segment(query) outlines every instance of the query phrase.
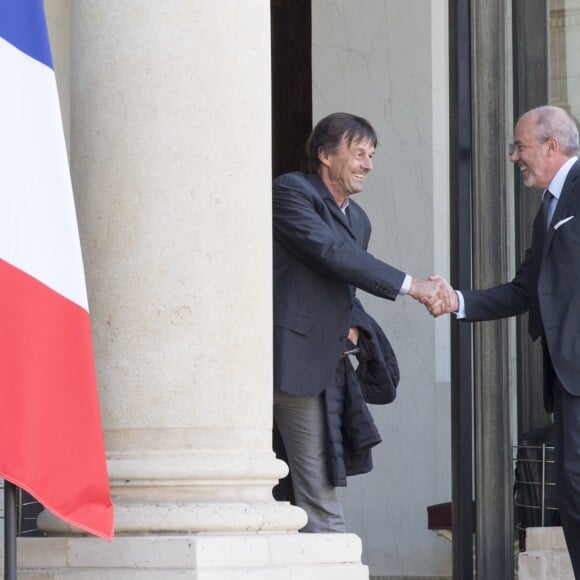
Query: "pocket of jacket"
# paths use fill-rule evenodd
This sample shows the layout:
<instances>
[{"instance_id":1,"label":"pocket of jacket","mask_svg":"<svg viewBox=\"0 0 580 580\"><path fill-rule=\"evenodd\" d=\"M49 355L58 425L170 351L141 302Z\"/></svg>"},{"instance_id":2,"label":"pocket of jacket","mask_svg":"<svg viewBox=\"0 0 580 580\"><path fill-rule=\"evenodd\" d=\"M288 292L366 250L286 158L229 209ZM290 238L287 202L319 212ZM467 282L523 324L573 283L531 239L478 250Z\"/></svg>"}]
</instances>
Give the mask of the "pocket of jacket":
<instances>
[{"instance_id":1,"label":"pocket of jacket","mask_svg":"<svg viewBox=\"0 0 580 580\"><path fill-rule=\"evenodd\" d=\"M312 328L313 322L309 317L288 310L274 309L274 326L282 327L305 336L309 334Z\"/></svg>"}]
</instances>

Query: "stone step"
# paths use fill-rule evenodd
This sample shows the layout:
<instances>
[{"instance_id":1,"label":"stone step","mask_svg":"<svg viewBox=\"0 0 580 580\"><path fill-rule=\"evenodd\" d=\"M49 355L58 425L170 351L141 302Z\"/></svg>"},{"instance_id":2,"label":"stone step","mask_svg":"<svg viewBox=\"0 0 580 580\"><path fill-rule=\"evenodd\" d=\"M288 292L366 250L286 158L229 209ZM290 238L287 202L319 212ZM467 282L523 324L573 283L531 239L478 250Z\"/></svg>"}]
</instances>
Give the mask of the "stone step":
<instances>
[{"instance_id":1,"label":"stone step","mask_svg":"<svg viewBox=\"0 0 580 580\"><path fill-rule=\"evenodd\" d=\"M561 527L531 527L526 529L526 552L520 552L518 561L519 569L519 575L518 580L575 580L562 529Z\"/></svg>"},{"instance_id":2,"label":"stone step","mask_svg":"<svg viewBox=\"0 0 580 580\"><path fill-rule=\"evenodd\" d=\"M18 580L369 580L369 568L361 563L362 544L360 538L353 534L340 534L260 533L256 534L200 534L185 536L117 536L111 544L95 537L78 537L18 538ZM2 549L0 545L0 570L3 563Z\"/></svg>"}]
</instances>

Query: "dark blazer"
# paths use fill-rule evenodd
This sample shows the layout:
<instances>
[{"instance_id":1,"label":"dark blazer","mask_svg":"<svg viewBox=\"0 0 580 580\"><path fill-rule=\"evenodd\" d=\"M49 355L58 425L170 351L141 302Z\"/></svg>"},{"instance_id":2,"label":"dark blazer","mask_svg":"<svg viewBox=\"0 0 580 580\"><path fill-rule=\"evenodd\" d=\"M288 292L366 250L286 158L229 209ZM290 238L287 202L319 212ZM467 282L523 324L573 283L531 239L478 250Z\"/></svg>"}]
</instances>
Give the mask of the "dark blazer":
<instances>
[{"instance_id":1,"label":"dark blazer","mask_svg":"<svg viewBox=\"0 0 580 580\"><path fill-rule=\"evenodd\" d=\"M375 258L366 251L371 231L369 219L360 206L350 199L348 217L343 214L319 176L295 172L280 176L273 182L273 263L274 285L274 388L296 395L315 396L322 392L333 378L351 325L351 313L355 286L383 298L395 300L404 279L404 273Z\"/></svg>"},{"instance_id":2,"label":"dark blazer","mask_svg":"<svg viewBox=\"0 0 580 580\"><path fill-rule=\"evenodd\" d=\"M534 341L543 334L546 370L545 377L545 403L548 411L552 411L552 393L553 371L565 389L572 394L580 396L580 162L576 162L569 172L547 233L540 211L534 220L531 245L513 280L506 284L482 291L462 291L465 299L466 321L499 319L529 311L529 333Z\"/></svg>"}]
</instances>

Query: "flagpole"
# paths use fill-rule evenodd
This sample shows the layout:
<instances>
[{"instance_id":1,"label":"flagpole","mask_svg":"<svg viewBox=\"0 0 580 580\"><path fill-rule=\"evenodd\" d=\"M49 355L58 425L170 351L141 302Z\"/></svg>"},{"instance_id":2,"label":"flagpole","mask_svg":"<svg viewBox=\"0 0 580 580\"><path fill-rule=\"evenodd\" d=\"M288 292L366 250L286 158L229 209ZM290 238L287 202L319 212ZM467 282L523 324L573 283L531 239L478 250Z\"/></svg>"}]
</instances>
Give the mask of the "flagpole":
<instances>
[{"instance_id":1,"label":"flagpole","mask_svg":"<svg viewBox=\"0 0 580 580\"><path fill-rule=\"evenodd\" d=\"M5 480L4 483L4 580L17 580L17 552L16 548L17 526L17 515L16 486Z\"/></svg>"}]
</instances>

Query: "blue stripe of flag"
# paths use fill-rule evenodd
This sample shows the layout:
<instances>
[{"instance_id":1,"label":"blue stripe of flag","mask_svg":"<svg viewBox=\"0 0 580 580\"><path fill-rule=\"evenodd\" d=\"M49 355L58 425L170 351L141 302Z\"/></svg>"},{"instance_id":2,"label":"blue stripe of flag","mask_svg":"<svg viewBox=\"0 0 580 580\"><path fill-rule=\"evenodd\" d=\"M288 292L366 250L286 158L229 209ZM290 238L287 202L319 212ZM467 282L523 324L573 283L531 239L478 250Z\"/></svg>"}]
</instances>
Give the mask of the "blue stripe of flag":
<instances>
[{"instance_id":1,"label":"blue stripe of flag","mask_svg":"<svg viewBox=\"0 0 580 580\"><path fill-rule=\"evenodd\" d=\"M44 11L43 0L0 0L0 37L31 57L43 63L51 68L53 67L49 41Z\"/></svg>"}]
</instances>

